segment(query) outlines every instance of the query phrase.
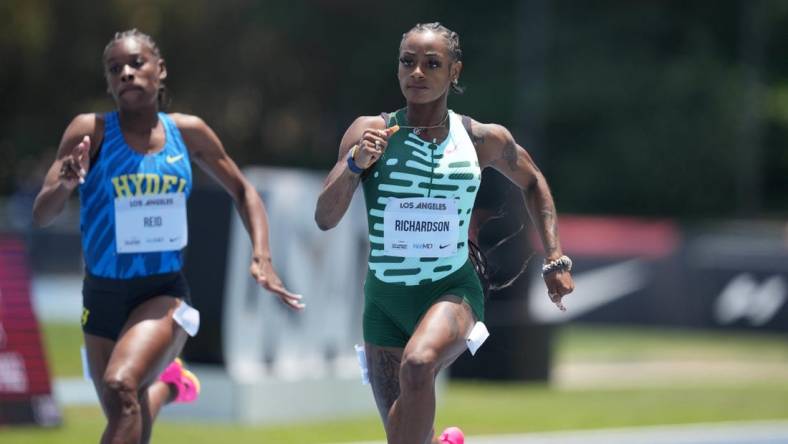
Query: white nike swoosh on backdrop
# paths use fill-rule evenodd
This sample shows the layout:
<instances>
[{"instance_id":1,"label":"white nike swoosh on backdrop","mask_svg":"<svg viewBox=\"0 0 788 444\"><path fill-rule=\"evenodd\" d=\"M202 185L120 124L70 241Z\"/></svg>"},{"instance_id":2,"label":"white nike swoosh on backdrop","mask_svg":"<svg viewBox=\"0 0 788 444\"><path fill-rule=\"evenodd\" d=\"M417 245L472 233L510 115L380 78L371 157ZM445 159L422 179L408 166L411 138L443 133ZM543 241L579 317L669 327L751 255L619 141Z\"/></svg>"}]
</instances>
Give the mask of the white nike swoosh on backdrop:
<instances>
[{"instance_id":1,"label":"white nike swoosh on backdrop","mask_svg":"<svg viewBox=\"0 0 788 444\"><path fill-rule=\"evenodd\" d=\"M573 275L575 290L563 299L568 311L562 312L549 300L544 282L540 277L534 278L529 288L529 300L528 304L531 318L537 322L546 323L552 323L563 322L587 313L592 310L644 288L650 275L645 261L641 259L634 259L623 262L598 268Z\"/></svg>"}]
</instances>

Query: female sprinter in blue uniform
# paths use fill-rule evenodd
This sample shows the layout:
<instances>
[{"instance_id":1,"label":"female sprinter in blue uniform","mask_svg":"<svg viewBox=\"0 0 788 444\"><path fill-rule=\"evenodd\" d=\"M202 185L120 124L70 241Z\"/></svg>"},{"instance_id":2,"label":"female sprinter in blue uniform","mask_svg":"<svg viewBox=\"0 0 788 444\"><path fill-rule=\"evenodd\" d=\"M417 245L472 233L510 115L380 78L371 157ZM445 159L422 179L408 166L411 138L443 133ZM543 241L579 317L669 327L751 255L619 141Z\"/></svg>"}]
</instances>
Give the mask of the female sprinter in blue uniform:
<instances>
[{"instance_id":1,"label":"female sprinter in blue uniform","mask_svg":"<svg viewBox=\"0 0 788 444\"><path fill-rule=\"evenodd\" d=\"M216 134L197 116L161 113L167 69L153 38L136 30L117 33L104 50L103 61L108 87L118 110L104 114L92 113L77 115L64 132L55 161L48 172L33 209L35 223L47 226L62 210L73 189L79 188L81 207L81 230L86 273L84 281L82 324L90 373L107 421L101 443L149 443L152 424L160 408L167 402L194 400L199 382L175 360L190 333L195 335L194 311L188 307L189 289L181 270L183 263L182 248L187 244L186 200L192 188L191 161L200 166L229 192L249 233L254 248L249 271L259 283L292 309L303 309L299 296L286 291L272 266L268 242L266 212L258 194L225 151Z\"/></svg>"},{"instance_id":2,"label":"female sprinter in blue uniform","mask_svg":"<svg viewBox=\"0 0 788 444\"><path fill-rule=\"evenodd\" d=\"M364 287L365 300L363 327L369 378L389 444L462 443L463 433L456 427L449 428L439 437L434 437L435 393L434 381L439 371L452 363L466 349L466 341L476 322L484 319L483 289L469 257L468 227L483 168L494 167L524 191L527 209L540 235L546 255L543 273L549 296L562 310L561 299L575 287L570 274L571 260L562 254L557 228L556 211L547 182L526 151L516 143L507 128L494 124L483 124L447 109L448 91L459 90L457 83L462 67L459 36L438 23L419 24L406 33L400 42L398 80L407 105L394 113L356 118L341 140L337 162L327 178L316 208L316 222L322 230L335 226L343 216L358 185L362 184L366 204L370 244L369 269Z\"/></svg>"}]
</instances>

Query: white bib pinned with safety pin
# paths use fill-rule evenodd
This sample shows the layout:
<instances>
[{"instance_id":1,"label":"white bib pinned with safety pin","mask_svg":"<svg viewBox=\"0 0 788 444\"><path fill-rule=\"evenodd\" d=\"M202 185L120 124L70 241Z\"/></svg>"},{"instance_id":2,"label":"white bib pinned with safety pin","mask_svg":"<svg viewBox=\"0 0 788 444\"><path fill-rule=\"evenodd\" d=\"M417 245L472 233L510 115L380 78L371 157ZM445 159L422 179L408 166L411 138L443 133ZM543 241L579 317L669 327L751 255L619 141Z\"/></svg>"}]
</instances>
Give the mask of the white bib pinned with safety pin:
<instances>
[{"instance_id":1,"label":"white bib pinned with safety pin","mask_svg":"<svg viewBox=\"0 0 788 444\"><path fill-rule=\"evenodd\" d=\"M118 253L141 253L179 250L185 247L188 241L188 234L185 193L176 193L123 197L115 198L115 207L116 249Z\"/></svg>"},{"instance_id":2,"label":"white bib pinned with safety pin","mask_svg":"<svg viewBox=\"0 0 788 444\"><path fill-rule=\"evenodd\" d=\"M389 198L384 211L384 253L389 256L404 257L447 257L456 254L459 235L459 220L457 206L455 199L435 198Z\"/></svg>"}]
</instances>

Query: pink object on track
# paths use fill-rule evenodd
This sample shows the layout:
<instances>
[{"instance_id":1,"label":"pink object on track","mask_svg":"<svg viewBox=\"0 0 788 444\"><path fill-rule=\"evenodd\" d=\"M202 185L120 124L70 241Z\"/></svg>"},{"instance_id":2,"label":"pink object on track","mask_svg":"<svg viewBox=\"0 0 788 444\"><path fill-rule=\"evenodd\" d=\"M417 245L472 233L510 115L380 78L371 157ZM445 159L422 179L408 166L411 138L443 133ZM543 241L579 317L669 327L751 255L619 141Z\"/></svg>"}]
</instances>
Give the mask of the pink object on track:
<instances>
[{"instance_id":1,"label":"pink object on track","mask_svg":"<svg viewBox=\"0 0 788 444\"><path fill-rule=\"evenodd\" d=\"M464 435L461 429L457 427L449 427L444 430L439 439L440 443L451 444L464 444Z\"/></svg>"},{"instance_id":2,"label":"pink object on track","mask_svg":"<svg viewBox=\"0 0 788 444\"><path fill-rule=\"evenodd\" d=\"M200 391L200 383L197 377L183 366L183 362L177 357L161 374L159 377L160 380L166 383L175 385L177 389L177 395L174 402L179 403L188 403L196 400Z\"/></svg>"}]
</instances>

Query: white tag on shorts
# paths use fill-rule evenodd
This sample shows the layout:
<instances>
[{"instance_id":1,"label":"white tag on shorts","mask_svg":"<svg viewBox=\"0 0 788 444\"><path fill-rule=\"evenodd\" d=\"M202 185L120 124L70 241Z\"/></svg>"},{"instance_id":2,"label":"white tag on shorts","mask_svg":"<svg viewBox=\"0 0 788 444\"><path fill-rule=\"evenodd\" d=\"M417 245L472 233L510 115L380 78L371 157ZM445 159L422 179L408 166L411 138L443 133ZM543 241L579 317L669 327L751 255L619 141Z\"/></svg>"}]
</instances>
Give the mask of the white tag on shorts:
<instances>
[{"instance_id":1,"label":"white tag on shorts","mask_svg":"<svg viewBox=\"0 0 788 444\"><path fill-rule=\"evenodd\" d=\"M182 300L180 304L173 314L173 319L193 338L199 330L200 324L200 314L198 310L192 307Z\"/></svg>"},{"instance_id":2,"label":"white tag on shorts","mask_svg":"<svg viewBox=\"0 0 788 444\"><path fill-rule=\"evenodd\" d=\"M483 322L476 322L469 335L466 339L466 343L469 350L472 355L475 355L476 352L486 340L490 335L488 330Z\"/></svg>"},{"instance_id":3,"label":"white tag on shorts","mask_svg":"<svg viewBox=\"0 0 788 444\"><path fill-rule=\"evenodd\" d=\"M92 382L92 379L90 373L89 362L87 358L86 348L83 344L80 348L80 353L82 365L83 374L83 378L85 381Z\"/></svg>"},{"instance_id":4,"label":"white tag on shorts","mask_svg":"<svg viewBox=\"0 0 788 444\"><path fill-rule=\"evenodd\" d=\"M141 253L180 250L186 246L188 241L188 235L186 205L186 196L183 192L115 198L116 252L121 253Z\"/></svg>"},{"instance_id":5,"label":"white tag on shorts","mask_svg":"<svg viewBox=\"0 0 788 444\"><path fill-rule=\"evenodd\" d=\"M363 385L368 385L369 383L368 369L365 351L365 347L362 345L358 345L354 345L357 356L361 372L361 380Z\"/></svg>"},{"instance_id":6,"label":"white tag on shorts","mask_svg":"<svg viewBox=\"0 0 788 444\"><path fill-rule=\"evenodd\" d=\"M457 253L457 245L459 237L459 219L455 199L435 198L389 198L384 211L384 253L389 256L404 257L448 257Z\"/></svg>"}]
</instances>

